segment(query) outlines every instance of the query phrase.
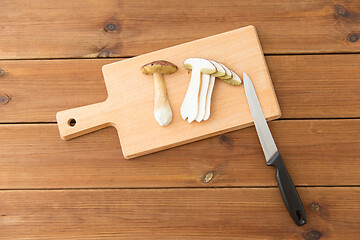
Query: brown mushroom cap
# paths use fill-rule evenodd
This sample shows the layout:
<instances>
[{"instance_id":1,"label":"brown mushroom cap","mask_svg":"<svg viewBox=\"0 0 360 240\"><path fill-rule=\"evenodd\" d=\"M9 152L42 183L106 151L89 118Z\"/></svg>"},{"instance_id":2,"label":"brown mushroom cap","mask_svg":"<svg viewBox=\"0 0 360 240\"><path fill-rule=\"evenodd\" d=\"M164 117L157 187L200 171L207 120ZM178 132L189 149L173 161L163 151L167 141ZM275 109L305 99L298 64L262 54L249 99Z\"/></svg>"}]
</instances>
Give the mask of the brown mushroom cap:
<instances>
[{"instance_id":1,"label":"brown mushroom cap","mask_svg":"<svg viewBox=\"0 0 360 240\"><path fill-rule=\"evenodd\" d=\"M166 75L171 74L177 71L178 67L174 64L164 60L157 60L159 61L154 61L143 66L141 68L142 73L147 74L152 74L156 72Z\"/></svg>"}]
</instances>

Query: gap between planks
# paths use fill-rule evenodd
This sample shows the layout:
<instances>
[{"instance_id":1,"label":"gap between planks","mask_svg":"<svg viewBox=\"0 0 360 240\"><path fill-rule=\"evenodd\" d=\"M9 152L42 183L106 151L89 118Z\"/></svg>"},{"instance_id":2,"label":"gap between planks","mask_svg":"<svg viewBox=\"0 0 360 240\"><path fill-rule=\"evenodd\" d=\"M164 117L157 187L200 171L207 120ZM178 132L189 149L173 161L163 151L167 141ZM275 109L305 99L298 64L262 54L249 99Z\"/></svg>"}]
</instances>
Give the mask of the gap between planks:
<instances>
[{"instance_id":1,"label":"gap between planks","mask_svg":"<svg viewBox=\"0 0 360 240\"><path fill-rule=\"evenodd\" d=\"M336 117L338 118L282 118L269 121L269 122L280 121L301 121L322 120L326 121L327 120L340 120L338 121L345 120L356 120L360 119L360 117L346 117L342 118ZM57 124L57 122L0 122L0 125L25 125L32 124L30 125L42 124L46 124L50 125L53 124ZM100 129L99 131L101 131Z\"/></svg>"},{"instance_id":2,"label":"gap between planks","mask_svg":"<svg viewBox=\"0 0 360 240\"><path fill-rule=\"evenodd\" d=\"M106 57L71 57L55 58L57 57L51 58L15 58L17 59L11 58L0 58L0 61L24 61L29 60L27 61L41 60L45 60L43 61L50 60L89 60L110 59L114 60L118 59L118 60L131 58L136 57L141 55L135 55L133 56L126 56ZM278 53L264 54L265 57L270 56L299 56L304 55L311 56L315 56L320 55L318 56L327 55L360 55L360 52L341 52L325 53L327 52L321 53L322 52L316 53L302 53L298 52L300 53Z\"/></svg>"},{"instance_id":3,"label":"gap between planks","mask_svg":"<svg viewBox=\"0 0 360 240\"><path fill-rule=\"evenodd\" d=\"M211 190L212 189L269 189L278 188L278 186L210 186L208 187L138 187L130 188L126 187L126 188L117 187L111 188L113 187L82 188L25 188L13 189L9 188L9 189L3 188L5 189L0 189L0 192L7 191L71 191L94 190L92 191L101 190L166 190L187 189L185 190L191 189L196 190L207 189ZM360 185L295 185L296 188L359 188Z\"/></svg>"}]
</instances>

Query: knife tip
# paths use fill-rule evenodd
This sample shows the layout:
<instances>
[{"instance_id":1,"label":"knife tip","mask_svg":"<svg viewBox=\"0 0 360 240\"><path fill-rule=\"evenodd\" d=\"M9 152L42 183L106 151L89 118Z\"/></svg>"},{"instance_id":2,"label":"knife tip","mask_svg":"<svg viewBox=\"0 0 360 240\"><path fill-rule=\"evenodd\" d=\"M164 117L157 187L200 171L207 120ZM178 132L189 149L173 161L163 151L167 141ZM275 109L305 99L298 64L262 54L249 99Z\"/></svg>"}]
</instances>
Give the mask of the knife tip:
<instances>
[{"instance_id":1,"label":"knife tip","mask_svg":"<svg viewBox=\"0 0 360 240\"><path fill-rule=\"evenodd\" d=\"M247 81L248 82L250 78L249 77L246 73L247 72L243 72L243 80L245 85Z\"/></svg>"},{"instance_id":2,"label":"knife tip","mask_svg":"<svg viewBox=\"0 0 360 240\"><path fill-rule=\"evenodd\" d=\"M247 72L243 72L243 79L249 79L249 76L245 73Z\"/></svg>"}]
</instances>

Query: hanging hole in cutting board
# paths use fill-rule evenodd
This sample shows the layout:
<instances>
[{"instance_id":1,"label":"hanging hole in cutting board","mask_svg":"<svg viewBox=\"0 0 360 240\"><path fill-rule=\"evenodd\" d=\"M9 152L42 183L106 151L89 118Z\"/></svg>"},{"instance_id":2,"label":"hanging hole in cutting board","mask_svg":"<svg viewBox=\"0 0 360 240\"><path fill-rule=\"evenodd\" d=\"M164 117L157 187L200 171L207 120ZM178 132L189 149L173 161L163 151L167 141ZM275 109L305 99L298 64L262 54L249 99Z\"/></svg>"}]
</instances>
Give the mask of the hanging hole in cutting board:
<instances>
[{"instance_id":1,"label":"hanging hole in cutting board","mask_svg":"<svg viewBox=\"0 0 360 240\"><path fill-rule=\"evenodd\" d=\"M72 118L68 120L68 124L69 126L74 127L76 124L76 120Z\"/></svg>"}]
</instances>

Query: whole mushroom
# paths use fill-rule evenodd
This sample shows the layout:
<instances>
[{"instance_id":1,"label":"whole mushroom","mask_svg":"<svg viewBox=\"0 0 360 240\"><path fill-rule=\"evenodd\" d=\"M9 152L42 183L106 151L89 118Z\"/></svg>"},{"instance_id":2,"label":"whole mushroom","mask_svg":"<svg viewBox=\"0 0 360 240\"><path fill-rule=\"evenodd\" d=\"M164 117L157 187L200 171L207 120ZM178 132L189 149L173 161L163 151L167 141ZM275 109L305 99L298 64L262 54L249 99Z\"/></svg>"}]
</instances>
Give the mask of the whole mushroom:
<instances>
[{"instance_id":1,"label":"whole mushroom","mask_svg":"<svg viewBox=\"0 0 360 240\"><path fill-rule=\"evenodd\" d=\"M173 73L177 71L178 67L174 64L164 60L157 60L159 61L154 61L143 66L141 68L142 73L147 74L153 74L154 80L154 86L155 90L154 99L154 115L157 122L162 126L167 126L172 120L172 111L168 99L166 84L164 80L163 75L168 75Z\"/></svg>"}]
</instances>

